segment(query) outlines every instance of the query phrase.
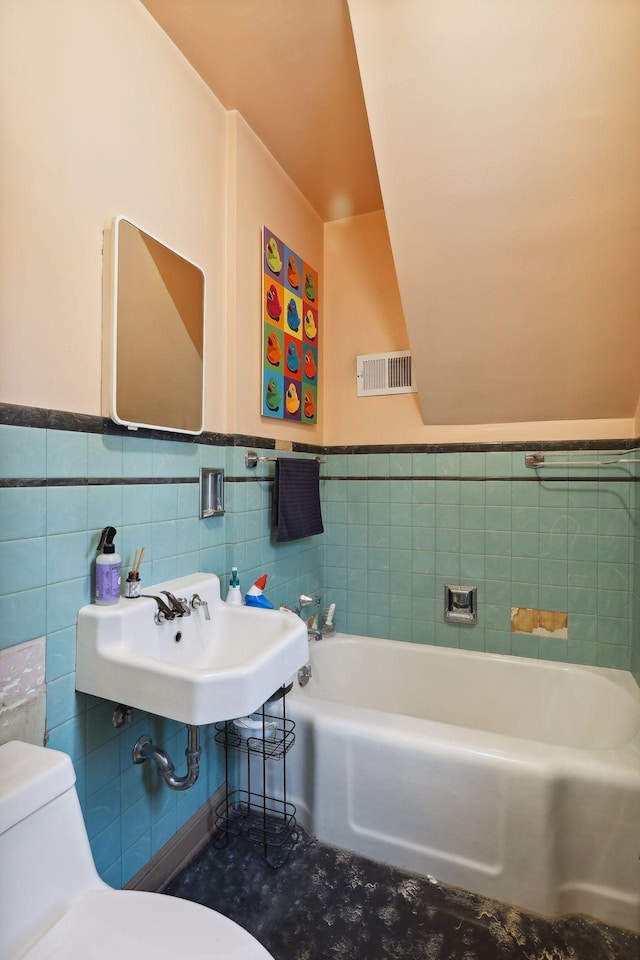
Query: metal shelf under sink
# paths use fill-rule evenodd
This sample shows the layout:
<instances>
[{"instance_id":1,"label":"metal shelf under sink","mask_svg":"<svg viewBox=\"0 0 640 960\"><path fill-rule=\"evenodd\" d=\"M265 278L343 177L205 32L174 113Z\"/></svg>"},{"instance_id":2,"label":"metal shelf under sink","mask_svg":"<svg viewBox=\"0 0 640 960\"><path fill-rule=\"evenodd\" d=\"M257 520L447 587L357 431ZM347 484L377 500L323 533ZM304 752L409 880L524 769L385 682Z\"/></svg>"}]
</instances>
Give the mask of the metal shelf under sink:
<instances>
[{"instance_id":1,"label":"metal shelf under sink","mask_svg":"<svg viewBox=\"0 0 640 960\"><path fill-rule=\"evenodd\" d=\"M286 861L297 838L296 807L287 800L286 755L295 742L295 723L286 717L286 688L282 690L253 714L262 720L262 736L241 736L232 720L216 723L215 741L225 748L225 797L216 809L216 832L214 842L219 847L225 846L231 836L241 837L262 846L266 863L276 869ZM230 766L232 753L246 757L246 789L230 788ZM281 783L282 799L267 795L267 764L273 761L281 761L282 778ZM282 716L267 713L266 708L278 698L282 704ZM268 736L269 724L276 724L272 735Z\"/></svg>"}]
</instances>

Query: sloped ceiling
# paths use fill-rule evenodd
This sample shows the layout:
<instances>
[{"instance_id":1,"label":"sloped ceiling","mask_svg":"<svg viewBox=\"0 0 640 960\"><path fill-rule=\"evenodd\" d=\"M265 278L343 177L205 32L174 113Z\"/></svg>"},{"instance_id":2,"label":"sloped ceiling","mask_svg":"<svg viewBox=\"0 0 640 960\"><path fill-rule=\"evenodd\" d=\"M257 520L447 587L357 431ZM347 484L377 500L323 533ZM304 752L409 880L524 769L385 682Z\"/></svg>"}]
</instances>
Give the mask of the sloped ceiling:
<instances>
[{"instance_id":1,"label":"sloped ceiling","mask_svg":"<svg viewBox=\"0 0 640 960\"><path fill-rule=\"evenodd\" d=\"M640 0L268 0L141 0L226 107L239 111L325 221L385 209L425 424L480 424L563 420L630 420L640 406Z\"/></svg>"},{"instance_id":2,"label":"sloped ceiling","mask_svg":"<svg viewBox=\"0 0 640 960\"><path fill-rule=\"evenodd\" d=\"M640 391L640 4L635 0L516 0L348 0L368 115L402 301L414 358L425 424L453 424L634 417Z\"/></svg>"},{"instance_id":3,"label":"sloped ceiling","mask_svg":"<svg viewBox=\"0 0 640 960\"><path fill-rule=\"evenodd\" d=\"M141 1L227 109L237 109L323 219L328 221L380 210L382 203L346 0L154 0Z\"/></svg>"}]
</instances>

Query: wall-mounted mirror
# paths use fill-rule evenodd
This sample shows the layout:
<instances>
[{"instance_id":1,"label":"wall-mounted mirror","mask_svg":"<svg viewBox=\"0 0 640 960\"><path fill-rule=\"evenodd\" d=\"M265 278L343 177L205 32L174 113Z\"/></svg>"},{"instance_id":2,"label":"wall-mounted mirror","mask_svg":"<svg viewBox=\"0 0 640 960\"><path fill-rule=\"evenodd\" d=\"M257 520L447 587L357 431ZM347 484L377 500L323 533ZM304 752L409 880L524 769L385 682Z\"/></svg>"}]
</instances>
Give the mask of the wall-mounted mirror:
<instances>
[{"instance_id":1,"label":"wall-mounted mirror","mask_svg":"<svg viewBox=\"0 0 640 960\"><path fill-rule=\"evenodd\" d=\"M134 429L144 427L196 434L203 430L203 373L205 278L200 268L123 216L118 216L105 236L105 302L103 358L103 411L116 422Z\"/></svg>"}]
</instances>

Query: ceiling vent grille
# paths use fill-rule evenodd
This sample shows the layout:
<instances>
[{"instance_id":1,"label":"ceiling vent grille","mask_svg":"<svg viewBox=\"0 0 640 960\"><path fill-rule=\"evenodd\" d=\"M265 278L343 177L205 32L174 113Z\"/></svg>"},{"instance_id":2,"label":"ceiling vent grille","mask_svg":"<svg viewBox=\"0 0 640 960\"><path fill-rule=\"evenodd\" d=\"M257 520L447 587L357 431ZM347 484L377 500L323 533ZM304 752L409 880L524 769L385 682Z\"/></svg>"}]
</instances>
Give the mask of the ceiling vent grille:
<instances>
[{"instance_id":1,"label":"ceiling vent grille","mask_svg":"<svg viewBox=\"0 0 640 960\"><path fill-rule=\"evenodd\" d=\"M412 358L409 350L367 355L361 355L357 357L357 396L390 395L417 392L417 387L414 382L412 367Z\"/></svg>"}]
</instances>

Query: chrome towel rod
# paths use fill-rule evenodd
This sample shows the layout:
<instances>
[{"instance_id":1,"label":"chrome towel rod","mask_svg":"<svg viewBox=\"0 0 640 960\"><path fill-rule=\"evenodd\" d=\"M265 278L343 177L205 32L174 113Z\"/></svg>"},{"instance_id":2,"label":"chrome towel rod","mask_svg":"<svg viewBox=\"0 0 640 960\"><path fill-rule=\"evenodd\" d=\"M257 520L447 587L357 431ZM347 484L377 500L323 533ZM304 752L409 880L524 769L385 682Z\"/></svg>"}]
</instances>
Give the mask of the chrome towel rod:
<instances>
[{"instance_id":1,"label":"chrome towel rod","mask_svg":"<svg viewBox=\"0 0 640 960\"><path fill-rule=\"evenodd\" d=\"M536 452L525 454L525 466L534 469L542 467L599 466L612 465L621 465L640 462L640 457L630 458L629 454L640 452L640 447L626 450L611 451L605 455L607 459L587 460L568 459L563 460L547 459L560 456L581 457L593 457L594 450L583 451L545 452Z\"/></svg>"},{"instance_id":2,"label":"chrome towel rod","mask_svg":"<svg viewBox=\"0 0 640 960\"><path fill-rule=\"evenodd\" d=\"M252 450L247 450L245 453L245 466L248 468L255 468L259 462L277 462L278 457L258 456L256 452ZM325 460L317 456L313 458L321 464L327 463Z\"/></svg>"}]
</instances>

